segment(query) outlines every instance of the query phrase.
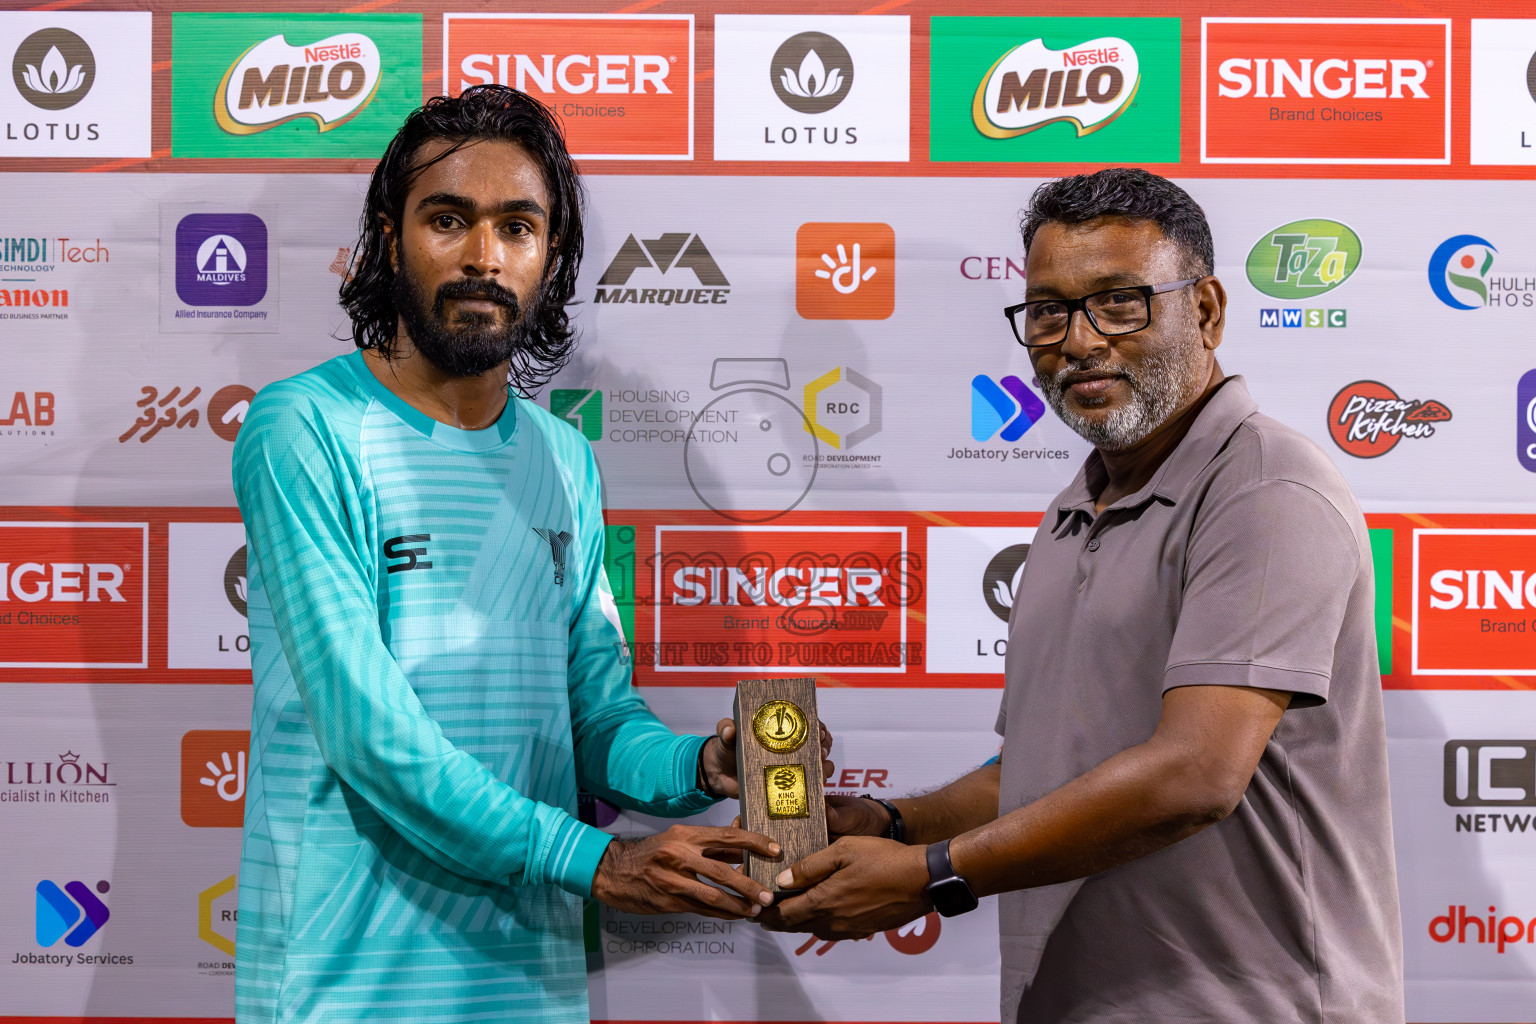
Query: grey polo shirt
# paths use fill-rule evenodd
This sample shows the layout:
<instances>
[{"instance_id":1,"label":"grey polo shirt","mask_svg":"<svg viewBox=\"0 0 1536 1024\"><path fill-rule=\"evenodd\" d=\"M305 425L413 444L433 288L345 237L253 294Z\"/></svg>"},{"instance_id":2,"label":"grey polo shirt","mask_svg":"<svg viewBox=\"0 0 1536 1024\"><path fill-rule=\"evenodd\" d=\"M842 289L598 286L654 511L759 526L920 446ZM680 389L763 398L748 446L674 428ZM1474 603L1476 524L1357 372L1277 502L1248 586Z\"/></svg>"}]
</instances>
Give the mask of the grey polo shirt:
<instances>
[{"instance_id":1,"label":"grey polo shirt","mask_svg":"<svg viewBox=\"0 0 1536 1024\"><path fill-rule=\"evenodd\" d=\"M1093 499L1106 480L1097 452L1046 513L1033 543L1012 612L999 731L1004 735L1000 813L1023 807L1153 734L1166 690L1189 685L1255 686L1294 693L1239 806L1228 818L1177 844L1084 880L1004 894L1000 906L1004 1024L1203 1022L1402 1024L1402 948L1388 793L1385 733L1374 630L1372 562L1364 519L1339 472L1312 442L1259 411L1239 376L1221 384L1177 448L1143 489L1096 514Z\"/></svg>"}]
</instances>

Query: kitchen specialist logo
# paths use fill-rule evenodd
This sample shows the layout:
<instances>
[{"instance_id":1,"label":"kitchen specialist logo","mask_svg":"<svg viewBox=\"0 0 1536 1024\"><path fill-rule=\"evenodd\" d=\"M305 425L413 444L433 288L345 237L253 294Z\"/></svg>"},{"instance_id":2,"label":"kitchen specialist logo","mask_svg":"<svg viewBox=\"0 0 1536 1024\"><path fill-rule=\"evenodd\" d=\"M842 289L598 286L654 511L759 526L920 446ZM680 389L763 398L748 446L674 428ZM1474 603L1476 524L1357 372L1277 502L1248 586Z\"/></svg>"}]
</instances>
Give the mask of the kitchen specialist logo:
<instances>
[{"instance_id":1,"label":"kitchen specialist logo","mask_svg":"<svg viewBox=\"0 0 1536 1024\"><path fill-rule=\"evenodd\" d=\"M1357 458L1376 458L1392 450L1403 438L1426 439L1435 436L1437 426L1452 419L1451 410L1441 402L1431 399L1403 399L1391 388L1377 381L1363 380L1348 384L1336 394L1329 408L1328 425L1330 435L1340 449Z\"/></svg>"},{"instance_id":2,"label":"kitchen specialist logo","mask_svg":"<svg viewBox=\"0 0 1536 1024\"><path fill-rule=\"evenodd\" d=\"M50 759L30 760L7 760L0 763L4 775L0 784L0 806L24 804L109 804L117 782L112 779L109 762L94 762L71 750L67 750Z\"/></svg>"}]
</instances>

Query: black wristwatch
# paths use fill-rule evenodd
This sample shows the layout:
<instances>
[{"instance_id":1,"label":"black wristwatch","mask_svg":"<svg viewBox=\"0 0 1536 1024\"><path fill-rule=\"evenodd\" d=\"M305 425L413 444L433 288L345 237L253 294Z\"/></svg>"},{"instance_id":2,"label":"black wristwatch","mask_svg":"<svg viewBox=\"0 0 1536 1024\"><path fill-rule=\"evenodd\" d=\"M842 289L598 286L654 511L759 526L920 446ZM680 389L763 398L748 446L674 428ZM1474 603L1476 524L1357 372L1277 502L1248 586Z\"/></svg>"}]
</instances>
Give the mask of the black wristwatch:
<instances>
[{"instance_id":1,"label":"black wristwatch","mask_svg":"<svg viewBox=\"0 0 1536 1024\"><path fill-rule=\"evenodd\" d=\"M906 832L903 818L899 810L891 801L865 794L863 798L871 800L881 805L888 813L891 820L884 837L904 844L906 841Z\"/></svg>"},{"instance_id":2,"label":"black wristwatch","mask_svg":"<svg viewBox=\"0 0 1536 1024\"><path fill-rule=\"evenodd\" d=\"M953 917L976 909L979 901L966 881L955 873L950 858L950 840L928 845L926 855L930 881L925 890L936 910L942 917Z\"/></svg>"}]
</instances>

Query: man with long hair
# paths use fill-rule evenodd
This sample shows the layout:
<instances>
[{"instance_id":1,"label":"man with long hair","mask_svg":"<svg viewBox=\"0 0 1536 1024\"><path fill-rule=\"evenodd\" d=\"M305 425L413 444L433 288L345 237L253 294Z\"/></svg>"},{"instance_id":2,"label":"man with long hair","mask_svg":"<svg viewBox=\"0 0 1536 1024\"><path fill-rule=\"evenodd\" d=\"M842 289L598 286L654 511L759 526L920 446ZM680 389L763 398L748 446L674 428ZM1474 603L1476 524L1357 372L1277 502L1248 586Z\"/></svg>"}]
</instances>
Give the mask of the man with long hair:
<instances>
[{"instance_id":1,"label":"man with long hair","mask_svg":"<svg viewBox=\"0 0 1536 1024\"><path fill-rule=\"evenodd\" d=\"M526 398L569 358L576 340L567 315L582 254L582 187L556 121L535 99L488 85L431 101L409 116L372 175L353 275L341 290L359 350L260 391L234 447L234 483L248 535L254 706L237 932L237 1019L243 1023L324 1020L456 1021L528 1019L581 1022L588 1020L581 908L584 896L630 912L752 917L770 900L766 890L722 861L727 851L778 854L768 838L733 828L676 828L635 842L620 842L576 819L577 783L620 806L655 815L686 816L736 792L734 730L726 719L713 737L676 736L652 715L631 685L628 650L606 574L598 471L586 440Z\"/></svg>"}]
</instances>

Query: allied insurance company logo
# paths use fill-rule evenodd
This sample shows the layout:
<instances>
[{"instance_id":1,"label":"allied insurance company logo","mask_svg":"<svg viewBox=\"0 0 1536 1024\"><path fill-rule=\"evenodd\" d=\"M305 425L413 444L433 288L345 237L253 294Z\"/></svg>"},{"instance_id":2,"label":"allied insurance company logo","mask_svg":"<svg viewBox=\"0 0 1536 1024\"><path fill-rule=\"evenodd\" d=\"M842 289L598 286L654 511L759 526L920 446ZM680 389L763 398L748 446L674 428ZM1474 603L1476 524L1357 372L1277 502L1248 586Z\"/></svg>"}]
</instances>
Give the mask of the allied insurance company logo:
<instances>
[{"instance_id":1,"label":"allied insurance company logo","mask_svg":"<svg viewBox=\"0 0 1536 1024\"><path fill-rule=\"evenodd\" d=\"M701 237L693 232L669 232L652 239L639 239L633 234L629 235L603 273L594 294L594 302L612 304L633 303L664 306L725 304L728 300L730 283ZM676 276L668 280L681 287L629 287L632 276L638 271L656 271L660 276L673 272ZM697 287L689 287L687 276L676 273L681 270L688 271Z\"/></svg>"},{"instance_id":2,"label":"allied insurance company logo","mask_svg":"<svg viewBox=\"0 0 1536 1024\"><path fill-rule=\"evenodd\" d=\"M1381 164L1448 164L1450 160L1450 106L1447 76L1450 66L1450 23L1449 19L1206 18L1202 19L1201 160L1208 163Z\"/></svg>"},{"instance_id":3,"label":"allied insurance company logo","mask_svg":"<svg viewBox=\"0 0 1536 1024\"><path fill-rule=\"evenodd\" d=\"M178 296L187 306L246 307L258 304L266 296L268 269L268 231L262 218L250 213L194 213L183 217L175 229L175 288Z\"/></svg>"},{"instance_id":4,"label":"allied insurance company logo","mask_svg":"<svg viewBox=\"0 0 1536 1024\"><path fill-rule=\"evenodd\" d=\"M1504 276L1491 274L1498 250L1488 239L1472 234L1458 234L1440 243L1432 253L1428 265L1428 278L1432 292L1445 306L1462 311L1484 308L1517 309L1536 307L1536 287L1529 276Z\"/></svg>"},{"instance_id":5,"label":"allied insurance company logo","mask_svg":"<svg viewBox=\"0 0 1536 1024\"><path fill-rule=\"evenodd\" d=\"M0 522L0 668L147 668L148 626L147 564L149 551L148 525L143 523L80 523Z\"/></svg>"},{"instance_id":6,"label":"allied insurance company logo","mask_svg":"<svg viewBox=\"0 0 1536 1024\"><path fill-rule=\"evenodd\" d=\"M1179 157L1179 20L1152 18L937 18L932 19L932 111L930 155L933 160L1030 160L1177 161Z\"/></svg>"},{"instance_id":7,"label":"allied insurance company logo","mask_svg":"<svg viewBox=\"0 0 1536 1024\"><path fill-rule=\"evenodd\" d=\"M453 96L476 84L505 84L539 99L559 115L571 154L578 159L691 159L693 155L693 15L547 15L450 13L444 15L443 92Z\"/></svg>"},{"instance_id":8,"label":"allied insurance company logo","mask_svg":"<svg viewBox=\"0 0 1536 1024\"><path fill-rule=\"evenodd\" d=\"M241 827L243 820L250 732L235 730L192 730L183 735L181 749L181 818L190 827Z\"/></svg>"},{"instance_id":9,"label":"allied insurance company logo","mask_svg":"<svg viewBox=\"0 0 1536 1024\"><path fill-rule=\"evenodd\" d=\"M1414 530L1413 543L1412 671L1416 675L1472 676L1536 676L1536 542L1536 529L1435 528Z\"/></svg>"},{"instance_id":10,"label":"allied insurance company logo","mask_svg":"<svg viewBox=\"0 0 1536 1024\"><path fill-rule=\"evenodd\" d=\"M1250 250L1245 267L1247 276L1253 287L1265 295L1284 300L1303 300L1322 296L1341 286L1359 267L1363 251L1361 240L1354 230L1340 222L1323 219L1308 219L1290 222L1262 235ZM1260 308L1259 327L1320 327L1341 328L1347 326L1347 310L1341 309Z\"/></svg>"},{"instance_id":11,"label":"allied insurance company logo","mask_svg":"<svg viewBox=\"0 0 1536 1024\"><path fill-rule=\"evenodd\" d=\"M31 105L50 112L68 109L84 99L94 85L96 77L96 60L92 49L82 37L65 28L51 27L33 33L23 40L13 56L12 77L18 92Z\"/></svg>"},{"instance_id":12,"label":"allied insurance company logo","mask_svg":"<svg viewBox=\"0 0 1536 1024\"><path fill-rule=\"evenodd\" d=\"M801 224L796 237L796 310L804 319L886 319L894 312L896 240L892 226L882 223L812 223Z\"/></svg>"},{"instance_id":13,"label":"allied insurance company logo","mask_svg":"<svg viewBox=\"0 0 1536 1024\"><path fill-rule=\"evenodd\" d=\"M1330 435L1340 449L1357 458L1376 458L1392 450L1403 438L1426 439L1435 436L1437 425L1452 420L1452 412L1444 403L1431 399L1403 399L1389 386L1377 381L1363 380L1348 384L1336 394L1328 410L1328 427Z\"/></svg>"}]
</instances>

